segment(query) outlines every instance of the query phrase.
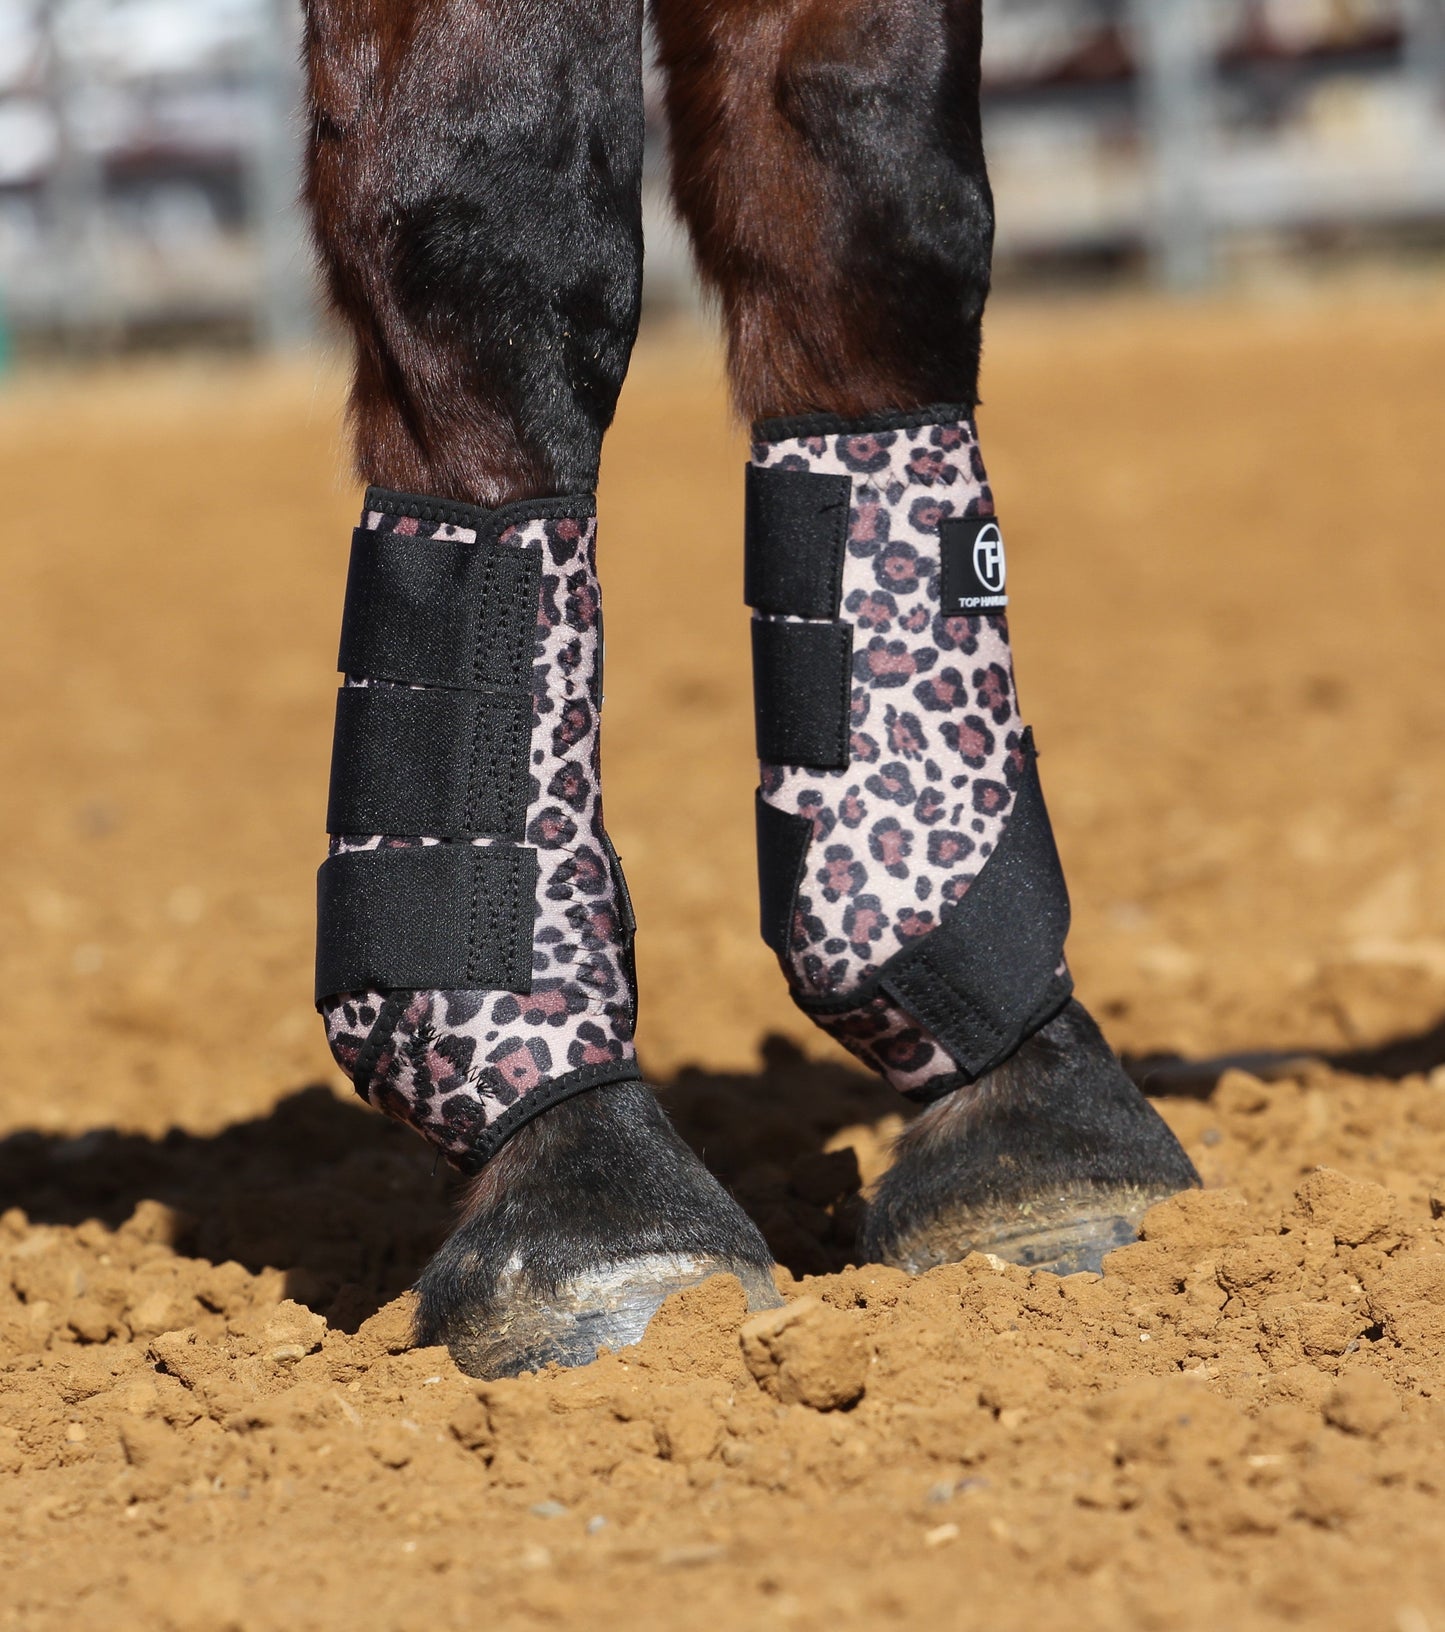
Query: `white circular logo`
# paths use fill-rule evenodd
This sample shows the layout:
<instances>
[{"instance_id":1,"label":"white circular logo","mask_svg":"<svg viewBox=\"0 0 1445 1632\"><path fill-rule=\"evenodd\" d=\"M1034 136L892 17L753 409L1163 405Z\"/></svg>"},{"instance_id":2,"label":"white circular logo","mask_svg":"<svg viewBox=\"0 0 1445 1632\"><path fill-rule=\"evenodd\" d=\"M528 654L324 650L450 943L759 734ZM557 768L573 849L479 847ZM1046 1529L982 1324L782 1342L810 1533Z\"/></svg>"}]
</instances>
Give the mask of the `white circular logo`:
<instances>
[{"instance_id":1,"label":"white circular logo","mask_svg":"<svg viewBox=\"0 0 1445 1632\"><path fill-rule=\"evenodd\" d=\"M989 594L996 595L1003 591L1006 580L1006 564L1002 537L998 524L991 522L983 526L976 536L973 547L973 567L979 583Z\"/></svg>"}]
</instances>

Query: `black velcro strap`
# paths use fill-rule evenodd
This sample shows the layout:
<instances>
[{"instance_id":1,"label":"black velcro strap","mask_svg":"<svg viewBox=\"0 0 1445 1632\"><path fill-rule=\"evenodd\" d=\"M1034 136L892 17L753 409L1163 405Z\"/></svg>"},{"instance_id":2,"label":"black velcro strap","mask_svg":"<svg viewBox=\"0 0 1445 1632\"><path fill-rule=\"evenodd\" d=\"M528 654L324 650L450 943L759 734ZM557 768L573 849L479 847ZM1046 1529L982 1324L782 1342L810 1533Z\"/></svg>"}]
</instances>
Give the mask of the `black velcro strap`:
<instances>
[{"instance_id":1,"label":"black velcro strap","mask_svg":"<svg viewBox=\"0 0 1445 1632\"><path fill-rule=\"evenodd\" d=\"M536 638L541 566L539 550L482 539L471 543L357 529L353 535L338 667L348 675L420 685L522 689L529 683Z\"/></svg>"},{"instance_id":2,"label":"black velcro strap","mask_svg":"<svg viewBox=\"0 0 1445 1632\"><path fill-rule=\"evenodd\" d=\"M756 745L758 758L767 764L803 766L820 769L845 769L850 761L850 738L852 627L846 622L794 623L754 618L752 628Z\"/></svg>"},{"instance_id":3,"label":"black velcro strap","mask_svg":"<svg viewBox=\"0 0 1445 1632\"><path fill-rule=\"evenodd\" d=\"M821 620L838 618L853 483L845 476L747 466L745 494L745 599L750 606L766 614Z\"/></svg>"},{"instance_id":4,"label":"black velcro strap","mask_svg":"<svg viewBox=\"0 0 1445 1632\"><path fill-rule=\"evenodd\" d=\"M785 955L789 946L793 913L803 863L813 835L813 823L806 816L780 809L767 802L759 789L756 794L757 859L759 877L760 923L762 939L779 956Z\"/></svg>"},{"instance_id":5,"label":"black velcro strap","mask_svg":"<svg viewBox=\"0 0 1445 1632\"><path fill-rule=\"evenodd\" d=\"M535 849L511 846L479 847L465 843L418 847L396 847L339 854L323 863L318 874L317 1002L344 992L401 989L530 991L532 975L532 950L538 865Z\"/></svg>"},{"instance_id":6,"label":"black velcro strap","mask_svg":"<svg viewBox=\"0 0 1445 1632\"><path fill-rule=\"evenodd\" d=\"M489 835L519 839L524 837L532 706L530 693L419 689L383 684L343 688L338 692L327 828L332 834L458 837Z\"/></svg>"},{"instance_id":7,"label":"black velcro strap","mask_svg":"<svg viewBox=\"0 0 1445 1632\"><path fill-rule=\"evenodd\" d=\"M961 900L942 917L937 928L888 961L878 975L880 987L936 1036L963 1070L976 1079L1010 1056L1019 1044L1062 1007L1072 992L1072 981L1062 963L1070 920L1069 898L1039 782L1031 733L1025 732L1026 764L1001 842Z\"/></svg>"}]
</instances>

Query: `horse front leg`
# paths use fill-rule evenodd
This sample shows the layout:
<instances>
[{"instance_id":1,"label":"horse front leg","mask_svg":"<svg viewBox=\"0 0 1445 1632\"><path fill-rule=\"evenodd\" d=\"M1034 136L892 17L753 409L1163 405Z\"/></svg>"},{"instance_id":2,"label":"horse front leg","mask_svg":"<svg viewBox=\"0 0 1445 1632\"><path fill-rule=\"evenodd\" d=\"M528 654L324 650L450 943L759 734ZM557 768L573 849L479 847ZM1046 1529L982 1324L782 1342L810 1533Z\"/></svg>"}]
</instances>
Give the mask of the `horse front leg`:
<instances>
[{"instance_id":1,"label":"horse front leg","mask_svg":"<svg viewBox=\"0 0 1445 1632\"><path fill-rule=\"evenodd\" d=\"M639 0L309 1L306 41L311 120L308 196L332 298L356 345L351 411L358 468L370 485L353 543L345 612L330 807L331 852L320 873L317 997L335 1056L368 1102L414 1127L471 1178L458 1227L420 1278L419 1342L446 1342L463 1368L487 1377L586 1359L637 1340L664 1296L722 1269L740 1276L756 1308L778 1301L761 1236L673 1131L636 1068L631 907L603 822L600 776L601 636L592 487L635 335L640 290L642 111Z\"/></svg>"},{"instance_id":2,"label":"horse front leg","mask_svg":"<svg viewBox=\"0 0 1445 1632\"><path fill-rule=\"evenodd\" d=\"M862 1229L865 1255L917 1271L978 1249L1063 1272L1098 1267L1105 1251L1130 1238L1149 1203L1199 1182L1184 1152L1124 1072L1073 991L1064 953L1070 907L1015 686L1007 619L1006 506L994 503L973 420L994 218L979 127L979 0L654 0L669 89L677 201L726 319L733 390L755 433L747 483L746 586L752 608L760 786L757 805L762 925L799 1005L848 1049L927 1109L904 1133Z\"/></svg>"}]
</instances>

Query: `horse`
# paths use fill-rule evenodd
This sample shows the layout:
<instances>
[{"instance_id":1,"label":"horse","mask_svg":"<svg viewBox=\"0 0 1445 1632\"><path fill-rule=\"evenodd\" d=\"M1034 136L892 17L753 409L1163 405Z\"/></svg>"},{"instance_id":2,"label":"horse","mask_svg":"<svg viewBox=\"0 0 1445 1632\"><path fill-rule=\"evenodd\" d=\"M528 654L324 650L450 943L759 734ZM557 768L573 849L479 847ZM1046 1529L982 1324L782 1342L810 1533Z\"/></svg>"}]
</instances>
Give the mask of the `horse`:
<instances>
[{"instance_id":1,"label":"horse","mask_svg":"<svg viewBox=\"0 0 1445 1632\"><path fill-rule=\"evenodd\" d=\"M370 1104L415 1126L466 1176L458 1223L419 1279L416 1334L480 1377L574 1364L637 1340L666 1296L718 1272L737 1275L754 1310L778 1304L770 1254L755 1226L674 1130L636 1066L632 907L600 813L600 606L592 490L639 324L644 16L641 0L306 0L307 203L330 300L355 349L349 415L358 473L369 484L347 578L326 860L320 872L317 998L335 1057ZM673 198L724 324L732 398L753 429L742 556L753 626L761 928L799 1005L861 1060L924 1108L902 1134L861 1226L860 1257L917 1272L979 1250L1060 1273L1098 1266L1154 1201L1200 1182L1183 1151L1124 1071L1074 991L1063 952L1069 903L1012 677L1003 524L984 470L974 416L994 217L980 127L981 0L652 0L650 20L666 91Z\"/></svg>"}]
</instances>

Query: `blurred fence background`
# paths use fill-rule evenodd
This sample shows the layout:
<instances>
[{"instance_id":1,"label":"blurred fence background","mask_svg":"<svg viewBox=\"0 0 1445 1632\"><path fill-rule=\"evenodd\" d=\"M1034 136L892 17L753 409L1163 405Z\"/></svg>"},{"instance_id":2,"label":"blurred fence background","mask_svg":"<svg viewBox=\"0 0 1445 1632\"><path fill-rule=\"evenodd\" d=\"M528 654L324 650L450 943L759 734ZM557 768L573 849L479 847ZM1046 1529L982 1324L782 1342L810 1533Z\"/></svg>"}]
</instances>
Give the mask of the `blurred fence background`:
<instances>
[{"instance_id":1,"label":"blurred fence background","mask_svg":"<svg viewBox=\"0 0 1445 1632\"><path fill-rule=\"evenodd\" d=\"M1445 0L985 0L986 136L998 205L998 280L1122 277L1197 288L1263 256L1279 261L1363 249L1420 255L1445 249ZM203 336L280 349L304 341L318 322L312 263L295 197L298 185L299 12L295 0L0 0L0 342L90 351ZM649 81L648 300L657 307L695 302L683 241L667 215L660 95Z\"/></svg>"}]
</instances>

